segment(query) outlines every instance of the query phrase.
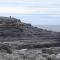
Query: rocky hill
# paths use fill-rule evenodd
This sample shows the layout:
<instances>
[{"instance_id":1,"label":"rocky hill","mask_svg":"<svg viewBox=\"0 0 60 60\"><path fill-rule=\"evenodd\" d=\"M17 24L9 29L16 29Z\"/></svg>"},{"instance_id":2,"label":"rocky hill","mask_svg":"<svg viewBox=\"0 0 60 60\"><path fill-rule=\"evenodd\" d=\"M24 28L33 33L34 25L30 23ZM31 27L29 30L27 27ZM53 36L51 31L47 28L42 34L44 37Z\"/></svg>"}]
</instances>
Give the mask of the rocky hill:
<instances>
[{"instance_id":1,"label":"rocky hill","mask_svg":"<svg viewBox=\"0 0 60 60\"><path fill-rule=\"evenodd\" d=\"M27 24L20 21L22 20L14 18L10 16L11 17L0 17L0 42L9 42L13 41L14 42L18 41L20 44L20 42L24 43L22 42L29 44L52 44L55 43L53 44L59 43L60 37L60 32L55 32L42 29L35 27L30 24Z\"/></svg>"}]
</instances>

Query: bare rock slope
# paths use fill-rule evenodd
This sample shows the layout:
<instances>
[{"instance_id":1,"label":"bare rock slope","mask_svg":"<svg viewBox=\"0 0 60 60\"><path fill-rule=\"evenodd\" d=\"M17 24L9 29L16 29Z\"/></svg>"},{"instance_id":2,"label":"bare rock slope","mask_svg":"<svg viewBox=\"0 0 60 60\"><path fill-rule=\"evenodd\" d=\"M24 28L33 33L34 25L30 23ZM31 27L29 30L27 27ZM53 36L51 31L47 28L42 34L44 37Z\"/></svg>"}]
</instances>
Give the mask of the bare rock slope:
<instances>
[{"instance_id":1,"label":"bare rock slope","mask_svg":"<svg viewBox=\"0 0 60 60\"><path fill-rule=\"evenodd\" d=\"M11 17L0 17L0 40L1 42L8 41L22 41L27 43L27 42L32 44L33 43L40 44L44 44L44 43L48 44L52 43L50 44L57 43L57 42L60 43L58 42L60 39L60 33L58 32L49 31L35 27L30 24L27 24L20 21L22 20L14 18L10 16Z\"/></svg>"}]
</instances>

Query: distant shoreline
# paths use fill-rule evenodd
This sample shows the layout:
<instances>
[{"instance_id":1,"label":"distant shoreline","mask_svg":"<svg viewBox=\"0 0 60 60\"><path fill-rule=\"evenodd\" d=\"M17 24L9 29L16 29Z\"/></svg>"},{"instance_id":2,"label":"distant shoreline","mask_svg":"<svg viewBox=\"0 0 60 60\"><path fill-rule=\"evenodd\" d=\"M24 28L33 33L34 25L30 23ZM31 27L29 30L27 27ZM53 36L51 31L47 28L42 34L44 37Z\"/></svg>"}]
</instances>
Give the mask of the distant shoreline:
<instances>
[{"instance_id":1,"label":"distant shoreline","mask_svg":"<svg viewBox=\"0 0 60 60\"><path fill-rule=\"evenodd\" d=\"M34 25L40 28L49 30L57 32L60 32L60 25Z\"/></svg>"}]
</instances>

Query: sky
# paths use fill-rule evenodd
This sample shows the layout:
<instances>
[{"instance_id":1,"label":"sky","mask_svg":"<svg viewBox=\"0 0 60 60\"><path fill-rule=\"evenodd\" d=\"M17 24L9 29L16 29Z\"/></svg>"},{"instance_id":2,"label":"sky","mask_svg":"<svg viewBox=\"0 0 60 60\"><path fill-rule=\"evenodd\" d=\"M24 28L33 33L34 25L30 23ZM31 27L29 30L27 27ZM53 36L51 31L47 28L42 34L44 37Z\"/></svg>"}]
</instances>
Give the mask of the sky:
<instances>
[{"instance_id":1,"label":"sky","mask_svg":"<svg viewBox=\"0 0 60 60\"><path fill-rule=\"evenodd\" d=\"M20 20L27 23L31 23L33 25L60 25L60 0L0 0L0 16L6 16L10 17L8 16L17 17L15 18L22 19Z\"/></svg>"}]
</instances>

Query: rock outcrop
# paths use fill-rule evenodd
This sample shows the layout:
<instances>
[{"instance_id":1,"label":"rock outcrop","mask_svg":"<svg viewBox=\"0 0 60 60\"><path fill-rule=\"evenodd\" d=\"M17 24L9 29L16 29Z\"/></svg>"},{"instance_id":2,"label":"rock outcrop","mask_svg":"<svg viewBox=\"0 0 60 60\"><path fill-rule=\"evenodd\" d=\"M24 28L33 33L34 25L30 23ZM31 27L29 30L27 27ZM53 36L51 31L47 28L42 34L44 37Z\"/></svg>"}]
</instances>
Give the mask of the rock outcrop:
<instances>
[{"instance_id":1,"label":"rock outcrop","mask_svg":"<svg viewBox=\"0 0 60 60\"><path fill-rule=\"evenodd\" d=\"M27 24L20 21L22 20L14 18L10 16L11 17L0 17L0 42L13 41L18 41L23 42L28 44L32 43L31 44L33 43L34 45L34 43L39 44L46 44L44 43L49 44L53 44L54 42L54 44L58 42L60 39L59 35L60 37L60 33L58 32L49 31L35 27L34 28L31 24Z\"/></svg>"}]
</instances>

